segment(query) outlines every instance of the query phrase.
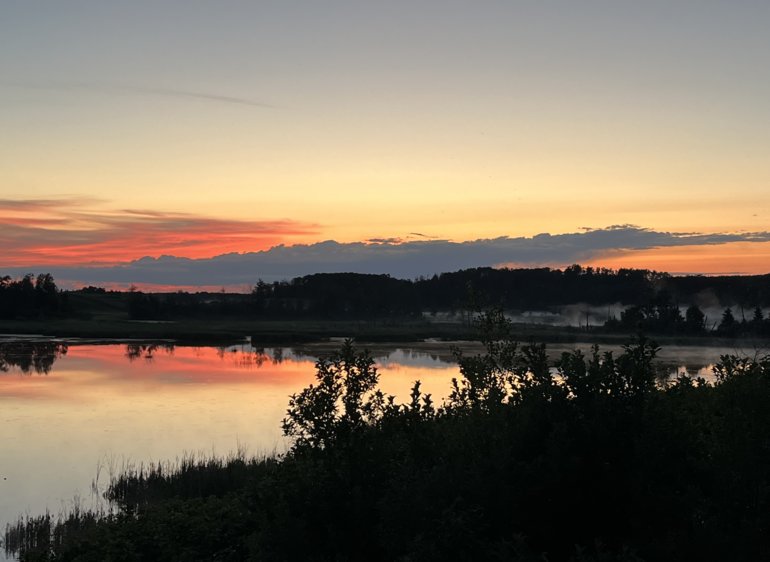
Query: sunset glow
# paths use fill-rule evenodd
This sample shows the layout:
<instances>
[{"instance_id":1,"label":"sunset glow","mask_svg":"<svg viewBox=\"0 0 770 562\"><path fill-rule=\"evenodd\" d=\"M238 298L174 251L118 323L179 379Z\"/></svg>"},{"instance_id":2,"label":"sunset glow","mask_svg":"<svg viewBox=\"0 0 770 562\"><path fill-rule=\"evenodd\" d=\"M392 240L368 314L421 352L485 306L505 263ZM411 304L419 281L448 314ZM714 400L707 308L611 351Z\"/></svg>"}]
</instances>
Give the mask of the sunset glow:
<instances>
[{"instance_id":1,"label":"sunset glow","mask_svg":"<svg viewBox=\"0 0 770 562\"><path fill-rule=\"evenodd\" d=\"M196 259L332 240L346 244L374 239L465 241L567 234L625 224L658 232L727 233L766 232L770 223L770 45L767 8L758 4L645 3L593 5L576 12L571 4L481 3L474 7L428 3L358 4L336 0L327 6L267 4L168 2L161 6L144 0L128 3L79 2L77 10L52 5L42 11L18 2L1 7L0 92L0 268L38 270L57 266L120 265L146 257L172 256ZM574 261L698 273L770 271L765 244L745 243L673 249L618 247L561 261L526 261L524 265L562 266Z\"/></svg>"},{"instance_id":2,"label":"sunset glow","mask_svg":"<svg viewBox=\"0 0 770 562\"><path fill-rule=\"evenodd\" d=\"M586 265L600 266L614 268L644 267L653 270L669 272L673 274L692 273L708 275L731 275L764 274L770 270L770 242L754 243L735 242L716 246L683 246L672 248L659 248L629 252L612 252L605 256L589 261Z\"/></svg>"},{"instance_id":3,"label":"sunset glow","mask_svg":"<svg viewBox=\"0 0 770 562\"><path fill-rule=\"evenodd\" d=\"M209 257L225 253L263 250L289 240L311 236L317 231L317 227L286 221L240 221L208 218L177 213L150 211L97 212L79 203L66 201L31 202L0 215L0 219L6 228L0 236L5 241L4 266L22 266L38 263L54 265L99 263L113 264L134 260L146 256L172 255L190 258ZM0 200L0 213L3 206Z\"/></svg>"}]
</instances>

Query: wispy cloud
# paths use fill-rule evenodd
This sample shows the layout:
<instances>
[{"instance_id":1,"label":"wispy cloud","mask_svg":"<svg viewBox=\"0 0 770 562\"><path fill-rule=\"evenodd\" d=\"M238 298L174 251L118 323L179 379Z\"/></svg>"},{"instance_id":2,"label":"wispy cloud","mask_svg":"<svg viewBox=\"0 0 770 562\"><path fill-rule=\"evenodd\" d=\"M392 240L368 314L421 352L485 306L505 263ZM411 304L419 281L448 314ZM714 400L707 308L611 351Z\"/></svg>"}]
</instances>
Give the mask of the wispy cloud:
<instances>
[{"instance_id":1,"label":"wispy cloud","mask_svg":"<svg viewBox=\"0 0 770 562\"><path fill-rule=\"evenodd\" d=\"M40 211L44 212L53 208L70 207L81 207L96 204L103 201L97 198L77 196L70 197L42 199L20 199L0 198L0 212L10 212L14 211L21 212L33 212Z\"/></svg>"},{"instance_id":2,"label":"wispy cloud","mask_svg":"<svg viewBox=\"0 0 770 562\"><path fill-rule=\"evenodd\" d=\"M93 209L88 200L63 198L40 200L0 200L0 245L4 248L0 259L0 267L24 266L43 263L51 266L81 264L109 264L124 263L146 256L174 255L178 257L197 258L214 256L229 252L252 251L269 248L298 236L306 237L317 232L317 226L289 220L253 221L219 219L189 214L130 209L113 211Z\"/></svg>"},{"instance_id":3,"label":"wispy cloud","mask_svg":"<svg viewBox=\"0 0 770 562\"><path fill-rule=\"evenodd\" d=\"M127 95L125 94L159 96L196 99L220 103L231 104L273 109L275 106L253 98L228 95L216 92L208 92L193 90L114 83L86 82L65 82L29 83L0 82L0 87L31 90L41 90L65 92L82 92L97 93L105 95Z\"/></svg>"},{"instance_id":4,"label":"wispy cloud","mask_svg":"<svg viewBox=\"0 0 770 562\"><path fill-rule=\"evenodd\" d=\"M236 104L255 107L266 108L273 108L276 107L270 104L249 98L224 95L215 93L187 90L167 88L155 88L135 86L112 86L112 88L142 94L189 98L232 104Z\"/></svg>"}]
</instances>

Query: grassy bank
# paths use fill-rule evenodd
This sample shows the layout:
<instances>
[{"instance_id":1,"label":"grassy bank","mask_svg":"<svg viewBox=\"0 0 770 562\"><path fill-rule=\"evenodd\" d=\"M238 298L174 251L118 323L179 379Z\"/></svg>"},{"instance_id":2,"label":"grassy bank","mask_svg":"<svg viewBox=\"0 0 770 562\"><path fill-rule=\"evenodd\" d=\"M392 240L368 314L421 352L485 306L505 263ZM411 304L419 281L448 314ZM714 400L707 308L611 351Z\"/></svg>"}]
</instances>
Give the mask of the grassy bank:
<instances>
[{"instance_id":1,"label":"grassy bank","mask_svg":"<svg viewBox=\"0 0 770 562\"><path fill-rule=\"evenodd\" d=\"M370 341L418 341L428 338L449 339L453 340L470 338L473 332L465 326L453 323L439 324L410 320L368 320L364 321L328 320L251 320L222 318L200 319L186 319L170 321L134 321L116 318L94 319L60 319L9 321L0 321L0 333L13 334L35 334L60 337L127 339L172 339L185 342L208 341L235 341L251 336L255 342L272 343L310 342L349 337Z\"/></svg>"},{"instance_id":2,"label":"grassy bank","mask_svg":"<svg viewBox=\"0 0 770 562\"><path fill-rule=\"evenodd\" d=\"M412 319L360 320L252 320L219 318L204 319L187 319L172 321L133 321L122 318L103 316L89 319L0 320L0 334L25 334L67 338L171 340L184 344L217 344L238 342L249 336L256 345L292 344L331 341L335 339L352 338L360 342L418 342L433 339L447 341L473 340L477 334L473 327L461 322L433 322ZM587 331L583 329L532 324L512 324L512 336L519 341L540 341L548 343L595 343L617 345L628 340L627 335L603 333L598 330ZM767 340L702 336L657 336L662 345L694 345L722 347L740 346L761 348L767 346Z\"/></svg>"}]
</instances>

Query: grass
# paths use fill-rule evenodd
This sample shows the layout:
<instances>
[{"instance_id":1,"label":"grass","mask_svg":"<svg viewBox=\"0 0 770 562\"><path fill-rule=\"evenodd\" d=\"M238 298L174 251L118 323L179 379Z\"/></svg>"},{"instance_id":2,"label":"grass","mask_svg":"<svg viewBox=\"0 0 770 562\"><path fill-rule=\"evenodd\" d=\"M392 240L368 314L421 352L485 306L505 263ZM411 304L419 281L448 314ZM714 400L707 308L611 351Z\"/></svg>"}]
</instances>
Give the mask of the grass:
<instances>
[{"instance_id":1,"label":"grass","mask_svg":"<svg viewBox=\"0 0 770 562\"><path fill-rule=\"evenodd\" d=\"M360 342L382 343L387 342L401 343L416 342L432 339L447 341L473 340L476 334L473 329L460 322L429 322L425 320L402 319L352 320L254 320L229 318L189 319L157 323L151 322L131 321L122 316L105 314L91 319L63 318L40 320L0 320L0 334L24 334L71 338L171 340L184 344L212 345L236 343L249 336L255 345L293 344L331 341L335 338L353 338ZM594 343L618 345L628 340L628 335L603 333L599 330L592 331L576 328L529 324L515 324L512 328L514 337L520 341L535 340L550 343ZM681 345L731 347L739 345L745 347L765 347L768 340L725 338L710 336L655 336L664 346Z\"/></svg>"}]
</instances>

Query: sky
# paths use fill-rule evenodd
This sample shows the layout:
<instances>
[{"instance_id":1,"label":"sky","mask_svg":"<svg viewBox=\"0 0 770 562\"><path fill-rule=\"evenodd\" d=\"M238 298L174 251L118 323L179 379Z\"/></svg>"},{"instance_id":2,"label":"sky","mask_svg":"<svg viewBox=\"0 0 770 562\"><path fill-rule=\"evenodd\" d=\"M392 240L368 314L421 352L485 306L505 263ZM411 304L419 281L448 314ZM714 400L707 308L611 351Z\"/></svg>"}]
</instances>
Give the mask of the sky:
<instances>
[{"instance_id":1,"label":"sky","mask_svg":"<svg viewBox=\"0 0 770 562\"><path fill-rule=\"evenodd\" d=\"M67 2L0 2L0 272L60 270L74 281L146 282L146 266L164 256L199 261L202 269L224 254L255 278L345 267L405 276L416 271L386 258L431 248L429 267L445 272L459 264L564 266L576 262L613 267L644 267L680 273L768 273L770 263L770 3L763 0L537 1L259 1L135 0L131 2L71 0ZM269 269L253 258L297 246L291 267ZM559 249L564 240L574 241L572 254ZM123 271L106 281L96 271ZM157 283L182 283L171 274Z\"/></svg>"}]
</instances>

